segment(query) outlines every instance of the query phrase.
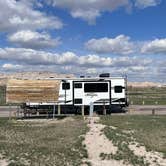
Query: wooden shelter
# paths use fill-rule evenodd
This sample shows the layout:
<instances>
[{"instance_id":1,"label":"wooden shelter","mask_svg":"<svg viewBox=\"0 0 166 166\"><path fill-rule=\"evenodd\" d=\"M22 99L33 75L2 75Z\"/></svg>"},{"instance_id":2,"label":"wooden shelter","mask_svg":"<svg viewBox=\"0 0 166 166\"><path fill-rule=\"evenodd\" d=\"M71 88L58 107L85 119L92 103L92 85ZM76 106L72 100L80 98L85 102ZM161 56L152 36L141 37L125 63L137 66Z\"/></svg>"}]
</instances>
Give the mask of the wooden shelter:
<instances>
[{"instance_id":1,"label":"wooden shelter","mask_svg":"<svg viewBox=\"0 0 166 166\"><path fill-rule=\"evenodd\" d=\"M59 80L25 80L11 79L7 81L6 98L6 102L9 103L16 103L33 102L55 102L58 100L60 84L61 81Z\"/></svg>"}]
</instances>

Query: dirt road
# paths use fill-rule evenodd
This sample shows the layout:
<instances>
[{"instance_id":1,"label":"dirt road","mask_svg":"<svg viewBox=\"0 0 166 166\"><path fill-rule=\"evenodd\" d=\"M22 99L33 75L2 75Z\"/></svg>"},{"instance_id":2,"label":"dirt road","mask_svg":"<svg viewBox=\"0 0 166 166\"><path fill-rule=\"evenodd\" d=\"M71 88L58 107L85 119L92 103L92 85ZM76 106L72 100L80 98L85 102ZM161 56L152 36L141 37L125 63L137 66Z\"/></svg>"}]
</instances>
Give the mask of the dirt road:
<instances>
[{"instance_id":1,"label":"dirt road","mask_svg":"<svg viewBox=\"0 0 166 166\"><path fill-rule=\"evenodd\" d=\"M12 117L13 116L17 110L17 106L0 106L0 117L9 117L11 113Z\"/></svg>"},{"instance_id":2,"label":"dirt road","mask_svg":"<svg viewBox=\"0 0 166 166\"><path fill-rule=\"evenodd\" d=\"M149 115L147 114L152 114L152 109L156 115L166 115L166 105L130 105L128 108L128 113L131 114L145 114Z\"/></svg>"}]
</instances>

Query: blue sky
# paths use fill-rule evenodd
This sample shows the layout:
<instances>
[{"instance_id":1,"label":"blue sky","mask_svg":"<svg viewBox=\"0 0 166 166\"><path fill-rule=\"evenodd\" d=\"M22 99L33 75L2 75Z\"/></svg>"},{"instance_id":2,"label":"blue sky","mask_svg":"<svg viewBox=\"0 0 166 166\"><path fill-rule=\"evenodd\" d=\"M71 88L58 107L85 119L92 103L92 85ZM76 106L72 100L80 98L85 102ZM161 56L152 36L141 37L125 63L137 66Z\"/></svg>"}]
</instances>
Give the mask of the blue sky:
<instances>
[{"instance_id":1,"label":"blue sky","mask_svg":"<svg viewBox=\"0 0 166 166\"><path fill-rule=\"evenodd\" d=\"M150 81L165 82L166 62L166 1L162 0L81 0L77 1L73 0L14 0L0 0L1 11L0 12L0 72L38 71L51 71L59 73L71 73L77 75L97 75L102 72L109 72L113 75L122 75L127 74L131 81Z\"/></svg>"}]
</instances>

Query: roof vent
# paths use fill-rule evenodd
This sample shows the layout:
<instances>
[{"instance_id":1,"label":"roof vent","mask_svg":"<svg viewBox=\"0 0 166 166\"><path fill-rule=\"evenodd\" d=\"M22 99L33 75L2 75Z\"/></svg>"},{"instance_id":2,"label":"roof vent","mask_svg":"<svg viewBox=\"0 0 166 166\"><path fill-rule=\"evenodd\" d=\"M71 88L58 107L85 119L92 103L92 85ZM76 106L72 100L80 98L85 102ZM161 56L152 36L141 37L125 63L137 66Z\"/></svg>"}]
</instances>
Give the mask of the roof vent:
<instances>
[{"instance_id":1,"label":"roof vent","mask_svg":"<svg viewBox=\"0 0 166 166\"><path fill-rule=\"evenodd\" d=\"M110 77L110 73L103 73L98 76L100 77Z\"/></svg>"}]
</instances>

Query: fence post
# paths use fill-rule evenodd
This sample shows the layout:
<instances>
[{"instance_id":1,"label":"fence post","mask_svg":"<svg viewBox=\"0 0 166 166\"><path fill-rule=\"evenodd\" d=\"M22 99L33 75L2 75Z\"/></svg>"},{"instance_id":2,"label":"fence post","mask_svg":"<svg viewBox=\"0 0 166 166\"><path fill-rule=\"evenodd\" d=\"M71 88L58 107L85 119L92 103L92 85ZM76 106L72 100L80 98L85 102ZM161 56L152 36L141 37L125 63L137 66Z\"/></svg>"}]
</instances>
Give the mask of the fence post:
<instances>
[{"instance_id":1,"label":"fence post","mask_svg":"<svg viewBox=\"0 0 166 166\"><path fill-rule=\"evenodd\" d=\"M152 115L155 115L155 109L152 109Z\"/></svg>"},{"instance_id":2,"label":"fence post","mask_svg":"<svg viewBox=\"0 0 166 166\"><path fill-rule=\"evenodd\" d=\"M19 106L17 105L16 118L17 119L18 118L19 110Z\"/></svg>"},{"instance_id":3,"label":"fence post","mask_svg":"<svg viewBox=\"0 0 166 166\"><path fill-rule=\"evenodd\" d=\"M84 116L84 105L81 106L82 116Z\"/></svg>"},{"instance_id":4,"label":"fence post","mask_svg":"<svg viewBox=\"0 0 166 166\"><path fill-rule=\"evenodd\" d=\"M105 102L103 104L103 115L107 115L106 114Z\"/></svg>"},{"instance_id":5,"label":"fence post","mask_svg":"<svg viewBox=\"0 0 166 166\"><path fill-rule=\"evenodd\" d=\"M55 117L55 103L53 106L53 120Z\"/></svg>"},{"instance_id":6,"label":"fence post","mask_svg":"<svg viewBox=\"0 0 166 166\"><path fill-rule=\"evenodd\" d=\"M9 120L11 120L11 104L9 104Z\"/></svg>"},{"instance_id":7,"label":"fence post","mask_svg":"<svg viewBox=\"0 0 166 166\"><path fill-rule=\"evenodd\" d=\"M58 115L61 115L61 108L59 104L58 105Z\"/></svg>"},{"instance_id":8,"label":"fence post","mask_svg":"<svg viewBox=\"0 0 166 166\"><path fill-rule=\"evenodd\" d=\"M89 111L91 118L93 115L93 108L94 110L93 102L90 102L90 113Z\"/></svg>"}]
</instances>

